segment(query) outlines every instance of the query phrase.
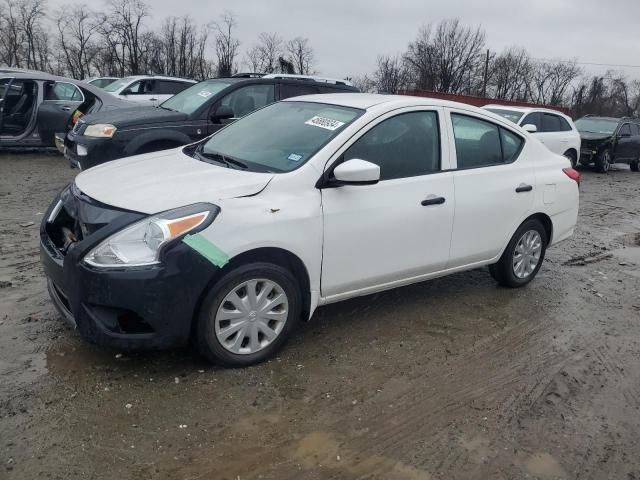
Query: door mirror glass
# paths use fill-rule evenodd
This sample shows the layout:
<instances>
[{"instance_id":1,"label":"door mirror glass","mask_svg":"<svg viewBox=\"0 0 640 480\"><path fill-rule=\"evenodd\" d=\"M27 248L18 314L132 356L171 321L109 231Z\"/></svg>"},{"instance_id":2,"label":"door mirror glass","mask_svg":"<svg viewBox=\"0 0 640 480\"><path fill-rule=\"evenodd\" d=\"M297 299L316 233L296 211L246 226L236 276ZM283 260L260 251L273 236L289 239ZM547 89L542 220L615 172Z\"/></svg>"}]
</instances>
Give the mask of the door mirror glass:
<instances>
[{"instance_id":1,"label":"door mirror glass","mask_svg":"<svg viewBox=\"0 0 640 480\"><path fill-rule=\"evenodd\" d=\"M360 159L351 159L342 163L335 168L333 172L334 178L343 184L350 185L364 185L377 183L380 179L380 167L373 163Z\"/></svg>"},{"instance_id":2,"label":"door mirror glass","mask_svg":"<svg viewBox=\"0 0 640 480\"><path fill-rule=\"evenodd\" d=\"M538 130L536 125L532 124L527 124L522 127L522 128L529 133L536 133Z\"/></svg>"},{"instance_id":3,"label":"door mirror glass","mask_svg":"<svg viewBox=\"0 0 640 480\"><path fill-rule=\"evenodd\" d=\"M225 120L229 119L234 118L234 113L233 109L229 106L225 105L221 105L216 108L215 112L212 116L211 120L214 122L220 122L221 120Z\"/></svg>"}]
</instances>

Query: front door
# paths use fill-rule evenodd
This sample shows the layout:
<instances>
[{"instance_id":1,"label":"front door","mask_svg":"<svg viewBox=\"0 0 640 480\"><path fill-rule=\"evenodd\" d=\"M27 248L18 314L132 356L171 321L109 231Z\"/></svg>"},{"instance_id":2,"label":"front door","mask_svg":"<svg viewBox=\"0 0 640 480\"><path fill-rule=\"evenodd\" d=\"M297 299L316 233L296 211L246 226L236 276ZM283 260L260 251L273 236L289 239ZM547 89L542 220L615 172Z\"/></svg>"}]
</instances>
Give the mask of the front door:
<instances>
[{"instance_id":1,"label":"front door","mask_svg":"<svg viewBox=\"0 0 640 480\"><path fill-rule=\"evenodd\" d=\"M459 267L490 260L498 255L532 207L536 185L535 173L531 165L516 161L524 143L523 137L503 127L464 111L452 110L450 118L456 150L457 169L453 172L456 210L451 243L450 267Z\"/></svg>"},{"instance_id":2,"label":"front door","mask_svg":"<svg viewBox=\"0 0 640 480\"><path fill-rule=\"evenodd\" d=\"M2 78L0 81L0 143L2 142L2 138L4 112L6 104L7 98L9 94L10 87L13 79L11 78Z\"/></svg>"},{"instance_id":3,"label":"front door","mask_svg":"<svg viewBox=\"0 0 640 480\"><path fill-rule=\"evenodd\" d=\"M636 153L636 140L632 135L631 127L630 123L623 123L616 133L616 139L615 148L613 153L614 161L621 160L627 160L635 157Z\"/></svg>"},{"instance_id":4,"label":"front door","mask_svg":"<svg viewBox=\"0 0 640 480\"><path fill-rule=\"evenodd\" d=\"M446 142L441 142L440 135L443 112L439 109L427 111L413 109L385 115L357 139L351 141L337 153L336 162L327 164L330 169L340 162L356 158L380 165L381 177L376 185L343 186L322 189L324 239L321 290L323 297L337 297L359 291L373 290L446 268L450 243L454 206L453 175L448 171L449 153Z\"/></svg>"}]
</instances>

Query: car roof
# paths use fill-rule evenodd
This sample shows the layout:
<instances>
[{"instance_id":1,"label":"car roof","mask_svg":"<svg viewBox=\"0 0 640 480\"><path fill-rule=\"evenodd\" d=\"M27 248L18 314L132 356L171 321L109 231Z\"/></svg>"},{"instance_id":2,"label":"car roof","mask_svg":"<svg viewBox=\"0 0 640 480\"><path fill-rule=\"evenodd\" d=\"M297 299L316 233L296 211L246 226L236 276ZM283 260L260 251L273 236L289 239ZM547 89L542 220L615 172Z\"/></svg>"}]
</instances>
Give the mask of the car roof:
<instances>
[{"instance_id":1,"label":"car roof","mask_svg":"<svg viewBox=\"0 0 640 480\"><path fill-rule=\"evenodd\" d=\"M525 113L536 112L546 112L555 114L559 114L563 116L567 116L563 112L556 110L548 108L540 107L529 107L515 106L495 104L490 104L482 107L487 109L492 108L499 109L508 110Z\"/></svg>"},{"instance_id":2,"label":"car roof","mask_svg":"<svg viewBox=\"0 0 640 480\"><path fill-rule=\"evenodd\" d=\"M178 77L167 76L161 75L130 75L122 78L125 78L137 80L142 79L155 79L174 80L192 83L198 83L196 80Z\"/></svg>"},{"instance_id":3,"label":"car roof","mask_svg":"<svg viewBox=\"0 0 640 480\"><path fill-rule=\"evenodd\" d=\"M485 114L492 114L475 107L467 104L456 102L425 97L420 97L404 95L391 95L379 94L357 93L343 93L327 94L307 95L283 100L286 101L302 101L331 104L341 106L363 109L369 109L375 106L386 105L396 108L400 108L406 106L426 106L445 107L481 111Z\"/></svg>"}]
</instances>

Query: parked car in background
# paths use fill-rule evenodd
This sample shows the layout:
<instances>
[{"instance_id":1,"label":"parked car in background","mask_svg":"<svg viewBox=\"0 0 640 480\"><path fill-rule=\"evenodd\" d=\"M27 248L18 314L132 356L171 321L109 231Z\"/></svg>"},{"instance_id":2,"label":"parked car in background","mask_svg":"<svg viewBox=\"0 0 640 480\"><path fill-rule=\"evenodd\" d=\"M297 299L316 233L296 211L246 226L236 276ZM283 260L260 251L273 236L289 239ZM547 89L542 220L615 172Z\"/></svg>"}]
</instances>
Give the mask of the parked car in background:
<instances>
[{"instance_id":1,"label":"parked car in background","mask_svg":"<svg viewBox=\"0 0 640 480\"><path fill-rule=\"evenodd\" d=\"M488 105L484 108L505 118L522 127L530 133L534 133L539 140L553 152L569 158L574 168L577 164L581 145L580 134L570 117L556 110L528 107L515 107L499 105Z\"/></svg>"},{"instance_id":2,"label":"parked car in background","mask_svg":"<svg viewBox=\"0 0 640 480\"><path fill-rule=\"evenodd\" d=\"M249 115L195 144L113 162L81 173L51 204L41 225L41 253L52 299L62 313L88 340L120 349L158 348L186 344L191 338L208 359L229 366L244 366L272 358L300 320L310 318L317 306L487 265L493 277L505 287L523 287L537 275L548 247L572 235L578 214L579 174L563 159L508 121L469 105L424 98L344 93L305 96L274 103ZM194 88L209 97L227 87L206 82ZM296 83L246 83L243 88L285 88Z\"/></svg>"},{"instance_id":3,"label":"parked car in background","mask_svg":"<svg viewBox=\"0 0 640 480\"><path fill-rule=\"evenodd\" d=\"M103 88L107 86L120 79L119 77L92 77L82 80L85 82L93 85L100 88Z\"/></svg>"},{"instance_id":4,"label":"parked car in background","mask_svg":"<svg viewBox=\"0 0 640 480\"><path fill-rule=\"evenodd\" d=\"M154 76L145 75L141 76L131 76L116 80L105 87L104 90L114 95L139 103L155 106L170 98L174 95L197 83L195 80L163 76Z\"/></svg>"},{"instance_id":5,"label":"parked car in background","mask_svg":"<svg viewBox=\"0 0 640 480\"><path fill-rule=\"evenodd\" d=\"M630 165L630 169L636 172L640 171L640 120L636 118L617 118L593 116L588 115L576 121L576 125L582 137L582 147L580 159L580 164L587 165L594 164L598 172L607 173L612 163L626 163Z\"/></svg>"},{"instance_id":6,"label":"parked car in background","mask_svg":"<svg viewBox=\"0 0 640 480\"><path fill-rule=\"evenodd\" d=\"M112 96L97 87L80 81L39 72L17 71L0 71L0 147L52 147L56 145L56 136L62 140L73 122L82 115L89 113L103 112L132 105L131 103Z\"/></svg>"},{"instance_id":7,"label":"parked car in background","mask_svg":"<svg viewBox=\"0 0 640 480\"><path fill-rule=\"evenodd\" d=\"M117 158L166 149L194 142L210 135L231 122L277 100L308 94L354 92L359 91L347 81L314 77L283 75L269 75L258 77L247 74L248 76L207 80L191 87L166 101L157 108L131 110L93 115L80 120L66 138L66 155L72 165L85 169Z\"/></svg>"}]
</instances>

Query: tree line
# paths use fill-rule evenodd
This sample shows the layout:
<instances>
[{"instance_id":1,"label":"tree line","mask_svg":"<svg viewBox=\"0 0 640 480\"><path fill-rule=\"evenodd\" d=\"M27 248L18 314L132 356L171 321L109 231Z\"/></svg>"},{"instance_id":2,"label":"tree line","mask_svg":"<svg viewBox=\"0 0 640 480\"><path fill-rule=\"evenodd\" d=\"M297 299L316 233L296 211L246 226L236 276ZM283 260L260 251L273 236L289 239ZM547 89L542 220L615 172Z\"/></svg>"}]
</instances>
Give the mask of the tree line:
<instances>
[{"instance_id":1,"label":"tree line","mask_svg":"<svg viewBox=\"0 0 640 480\"><path fill-rule=\"evenodd\" d=\"M94 10L84 2L68 4L50 11L46 0L0 0L0 61L4 66L39 70L80 79L92 76L121 76L152 73L198 79L231 75L244 67L254 72L310 74L314 72L315 62L314 52L308 39L301 36L286 40L276 33L263 32L242 56L240 41L235 37L237 21L232 13L226 12L214 21L200 25L189 16L165 18L157 29L149 28L150 4L142 0L107 0L103 10Z\"/></svg>"},{"instance_id":2,"label":"tree line","mask_svg":"<svg viewBox=\"0 0 640 480\"><path fill-rule=\"evenodd\" d=\"M457 18L420 28L416 38L407 47L405 52L397 55L382 55L377 57L377 69L371 74L353 78L354 82L361 90L394 93L405 90L427 90L446 93L489 97L498 99L568 107L576 117L589 113L601 115L624 116L634 116L640 114L640 82L636 80L630 81L623 75L612 70L603 75L587 75L576 62L541 60L535 59L523 48L509 47L498 53L492 52L486 48L486 34L482 28L463 25Z\"/></svg>"},{"instance_id":3,"label":"tree line","mask_svg":"<svg viewBox=\"0 0 640 480\"><path fill-rule=\"evenodd\" d=\"M102 10L94 10L82 2L62 6L53 12L48 9L47 0L0 0L0 63L8 67L26 68L79 78L91 76L121 76L150 73L199 79L231 75L241 70L250 72L311 74L315 72L316 58L309 39L301 36L286 40L277 33L261 32L249 46L242 46L236 35L237 19L230 11L223 13L215 20L201 25L188 16L166 18L154 29L150 27L150 5L143 0L107 0ZM523 48L509 47L500 52L492 52L486 48L486 33L482 27L465 25L457 19L449 19L419 29L415 38L400 55L378 55L375 72L351 79L363 91L394 93L404 90L428 90L447 93L483 96L499 99L569 107L576 116L588 113L604 115L636 115L640 113L640 81L631 81L615 71L589 76L574 62L535 59Z\"/></svg>"}]
</instances>

